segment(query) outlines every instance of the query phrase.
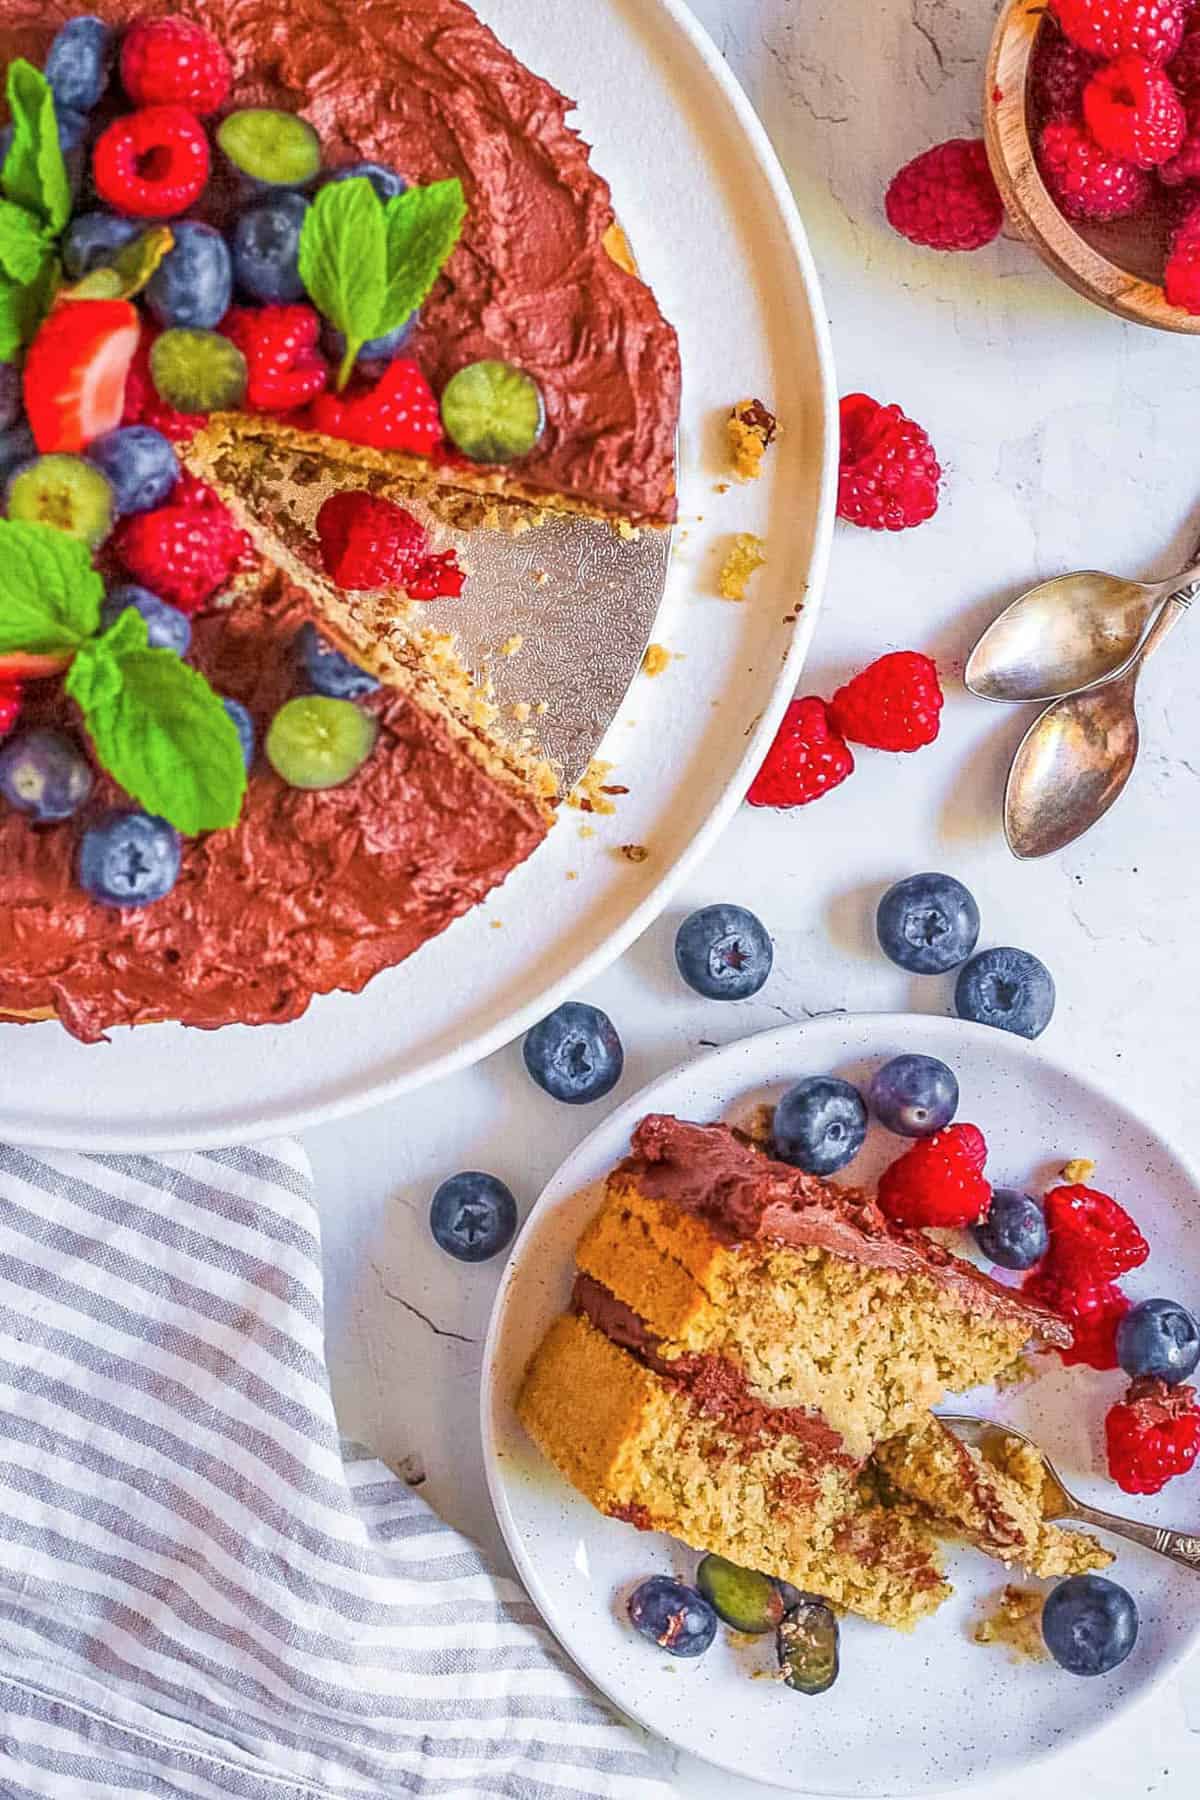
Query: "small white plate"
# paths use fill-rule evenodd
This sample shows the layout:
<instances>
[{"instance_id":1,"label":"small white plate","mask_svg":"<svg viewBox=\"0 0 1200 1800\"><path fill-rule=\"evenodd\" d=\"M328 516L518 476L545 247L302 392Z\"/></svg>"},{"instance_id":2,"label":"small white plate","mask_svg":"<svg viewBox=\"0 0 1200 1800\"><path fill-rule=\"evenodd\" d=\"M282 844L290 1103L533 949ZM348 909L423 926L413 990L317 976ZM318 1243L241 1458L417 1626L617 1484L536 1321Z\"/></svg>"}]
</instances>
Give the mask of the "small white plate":
<instances>
[{"instance_id":1,"label":"small white plate","mask_svg":"<svg viewBox=\"0 0 1200 1800\"><path fill-rule=\"evenodd\" d=\"M1200 1636L1200 1577L1130 1545L1120 1545L1115 1575L1136 1597L1142 1618L1138 1645L1123 1668L1099 1680L1074 1679L1051 1663L1014 1662L1003 1649L973 1645L970 1627L1006 1581L1004 1567L964 1548L950 1554L953 1597L909 1638L854 1618L843 1621L841 1678L831 1692L810 1700L751 1674L771 1666L770 1639L735 1649L724 1636L696 1664L673 1660L633 1633L623 1615L623 1599L637 1579L660 1570L690 1575L697 1557L671 1541L602 1517L565 1484L525 1439L511 1406L527 1358L570 1292L573 1247L637 1121L651 1110L736 1123L802 1075L833 1071L861 1085L881 1062L902 1051L925 1051L954 1067L961 1087L960 1118L980 1124L989 1140L991 1180L1042 1192L1071 1157L1095 1159L1098 1184L1128 1204L1151 1242L1151 1258L1124 1284L1135 1298L1166 1294L1200 1304L1200 1190L1182 1159L1115 1097L1019 1038L951 1019L878 1015L828 1018L742 1040L661 1078L610 1116L563 1165L531 1213L502 1280L485 1350L481 1421L490 1493L509 1549L534 1601L572 1656L617 1705L674 1744L745 1777L814 1794L906 1796L1015 1772L1109 1723L1174 1670ZM1155 1523L1196 1524L1197 1477L1175 1482L1156 1500L1124 1497L1104 1474L1102 1417L1122 1390L1123 1376L1063 1366L1048 1356L1044 1373L1024 1390L978 1391L969 1408L1009 1420L1042 1442L1081 1498ZM904 1145L875 1126L851 1174L866 1184Z\"/></svg>"}]
</instances>

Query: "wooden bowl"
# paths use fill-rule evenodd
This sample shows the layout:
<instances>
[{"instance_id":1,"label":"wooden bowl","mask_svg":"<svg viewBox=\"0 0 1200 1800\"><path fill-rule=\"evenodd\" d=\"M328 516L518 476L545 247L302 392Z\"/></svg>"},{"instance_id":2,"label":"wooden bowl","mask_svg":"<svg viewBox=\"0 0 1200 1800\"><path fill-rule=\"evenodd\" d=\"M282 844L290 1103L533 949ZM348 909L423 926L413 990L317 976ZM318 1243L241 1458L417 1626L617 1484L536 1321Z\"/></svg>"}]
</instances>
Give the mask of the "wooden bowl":
<instances>
[{"instance_id":1,"label":"wooden bowl","mask_svg":"<svg viewBox=\"0 0 1200 1800\"><path fill-rule=\"evenodd\" d=\"M1009 218L1051 269L1079 294L1112 313L1136 323L1182 334L1200 334L1200 318L1168 304L1160 284L1168 233L1166 218L1150 216L1100 225L1072 223L1057 209L1038 172L1029 126L1027 95L1029 64L1048 9L1044 0L1006 0L995 27L986 68L983 115L988 158Z\"/></svg>"}]
</instances>

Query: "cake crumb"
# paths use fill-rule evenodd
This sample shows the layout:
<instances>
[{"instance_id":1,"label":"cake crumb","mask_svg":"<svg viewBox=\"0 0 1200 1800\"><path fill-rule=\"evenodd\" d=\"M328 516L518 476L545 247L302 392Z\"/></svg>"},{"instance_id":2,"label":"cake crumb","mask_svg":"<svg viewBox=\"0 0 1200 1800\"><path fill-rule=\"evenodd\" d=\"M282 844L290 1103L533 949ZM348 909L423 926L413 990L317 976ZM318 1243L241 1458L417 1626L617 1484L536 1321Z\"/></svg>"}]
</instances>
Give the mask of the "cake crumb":
<instances>
[{"instance_id":1,"label":"cake crumb","mask_svg":"<svg viewBox=\"0 0 1200 1800\"><path fill-rule=\"evenodd\" d=\"M514 656L521 650L524 642L523 633L513 633L500 648L500 654L506 658Z\"/></svg>"},{"instance_id":2,"label":"cake crumb","mask_svg":"<svg viewBox=\"0 0 1200 1800\"><path fill-rule=\"evenodd\" d=\"M549 571L542 569L532 572L531 578L536 585L543 586L547 584L550 580Z\"/></svg>"},{"instance_id":3,"label":"cake crumb","mask_svg":"<svg viewBox=\"0 0 1200 1800\"><path fill-rule=\"evenodd\" d=\"M735 1128L735 1135L748 1144L760 1150L768 1150L771 1144L773 1135L774 1106L766 1103L759 1103L754 1108L745 1123Z\"/></svg>"},{"instance_id":4,"label":"cake crumb","mask_svg":"<svg viewBox=\"0 0 1200 1800\"><path fill-rule=\"evenodd\" d=\"M1000 1391L1023 1384L1032 1379L1035 1371L1030 1358L1021 1354L1011 1364L999 1371L993 1379L993 1385Z\"/></svg>"},{"instance_id":5,"label":"cake crumb","mask_svg":"<svg viewBox=\"0 0 1200 1800\"><path fill-rule=\"evenodd\" d=\"M578 879L578 872L575 870L567 870L565 873L565 879L569 881L574 881Z\"/></svg>"},{"instance_id":6,"label":"cake crumb","mask_svg":"<svg viewBox=\"0 0 1200 1800\"><path fill-rule=\"evenodd\" d=\"M547 713L549 709L549 703L545 700L540 700L534 707L534 714L538 717L544 717Z\"/></svg>"},{"instance_id":7,"label":"cake crumb","mask_svg":"<svg viewBox=\"0 0 1200 1800\"><path fill-rule=\"evenodd\" d=\"M741 602L746 599L748 584L752 576L766 561L765 548L760 537L750 533L740 533L735 538L721 569L718 584L718 591L721 597L730 601Z\"/></svg>"},{"instance_id":8,"label":"cake crumb","mask_svg":"<svg viewBox=\"0 0 1200 1800\"><path fill-rule=\"evenodd\" d=\"M587 824L582 824L579 828L578 835L580 839L590 839L596 835L595 828Z\"/></svg>"},{"instance_id":9,"label":"cake crumb","mask_svg":"<svg viewBox=\"0 0 1200 1800\"><path fill-rule=\"evenodd\" d=\"M1039 1591L1008 1583L994 1601L992 1610L976 1623L973 1633L974 1642L981 1645L999 1645L1007 1649L1013 1661L1045 1661L1048 1655L1041 1632L1043 1597Z\"/></svg>"},{"instance_id":10,"label":"cake crumb","mask_svg":"<svg viewBox=\"0 0 1200 1800\"><path fill-rule=\"evenodd\" d=\"M608 797L611 792L628 790L612 790L604 786L605 779L615 765L598 759L593 759L576 786L567 797L567 804L578 810L602 815L615 813L616 809L612 799Z\"/></svg>"},{"instance_id":11,"label":"cake crumb","mask_svg":"<svg viewBox=\"0 0 1200 1800\"><path fill-rule=\"evenodd\" d=\"M523 701L513 703L510 709L512 718L521 724L528 721L532 714L533 709L531 703Z\"/></svg>"},{"instance_id":12,"label":"cake crumb","mask_svg":"<svg viewBox=\"0 0 1200 1800\"><path fill-rule=\"evenodd\" d=\"M628 861L635 864L643 863L648 859L649 851L644 845L633 843L619 845L619 854Z\"/></svg>"},{"instance_id":13,"label":"cake crumb","mask_svg":"<svg viewBox=\"0 0 1200 1800\"><path fill-rule=\"evenodd\" d=\"M642 670L648 677L655 677L661 674L668 668L673 654L663 645L655 642L648 645L642 659Z\"/></svg>"},{"instance_id":14,"label":"cake crumb","mask_svg":"<svg viewBox=\"0 0 1200 1800\"><path fill-rule=\"evenodd\" d=\"M726 482L720 482L715 484L715 492L722 495L730 491L730 484Z\"/></svg>"},{"instance_id":15,"label":"cake crumb","mask_svg":"<svg viewBox=\"0 0 1200 1800\"><path fill-rule=\"evenodd\" d=\"M1097 1165L1094 1160L1086 1158L1073 1158L1065 1164L1061 1172L1061 1180L1069 1185L1086 1184L1094 1177Z\"/></svg>"},{"instance_id":16,"label":"cake crumb","mask_svg":"<svg viewBox=\"0 0 1200 1800\"><path fill-rule=\"evenodd\" d=\"M733 471L738 480L744 482L756 479L762 474L762 460L766 450L778 434L778 421L761 400L751 398L740 401L732 409L726 422L726 428Z\"/></svg>"},{"instance_id":17,"label":"cake crumb","mask_svg":"<svg viewBox=\"0 0 1200 1800\"><path fill-rule=\"evenodd\" d=\"M498 930L503 928L503 921L496 919L490 921L490 929Z\"/></svg>"}]
</instances>

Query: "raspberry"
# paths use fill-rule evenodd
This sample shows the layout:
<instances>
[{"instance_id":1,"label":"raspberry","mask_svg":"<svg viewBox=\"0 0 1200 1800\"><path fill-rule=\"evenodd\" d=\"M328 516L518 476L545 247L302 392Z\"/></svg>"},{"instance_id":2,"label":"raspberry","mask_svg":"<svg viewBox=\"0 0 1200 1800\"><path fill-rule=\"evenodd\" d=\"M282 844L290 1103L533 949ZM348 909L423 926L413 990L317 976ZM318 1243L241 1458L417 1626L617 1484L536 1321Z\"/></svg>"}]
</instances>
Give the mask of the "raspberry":
<instances>
[{"instance_id":1,"label":"raspberry","mask_svg":"<svg viewBox=\"0 0 1200 1800\"><path fill-rule=\"evenodd\" d=\"M1183 36L1188 7L1184 0L1054 0L1054 9L1064 33L1078 47L1103 60L1110 60L1128 51L1136 52L1157 66L1163 66L1176 54Z\"/></svg>"},{"instance_id":2,"label":"raspberry","mask_svg":"<svg viewBox=\"0 0 1200 1800\"><path fill-rule=\"evenodd\" d=\"M1128 1212L1111 1197L1083 1185L1059 1186L1045 1195L1044 1211L1049 1237L1049 1260L1059 1275L1111 1282L1148 1260L1149 1245Z\"/></svg>"},{"instance_id":3,"label":"raspberry","mask_svg":"<svg viewBox=\"0 0 1200 1800\"><path fill-rule=\"evenodd\" d=\"M1146 169L1171 159L1183 141L1187 123L1184 108L1169 76L1135 53L1126 53L1098 71L1084 89L1083 104L1085 121L1097 143L1117 155Z\"/></svg>"},{"instance_id":4,"label":"raspberry","mask_svg":"<svg viewBox=\"0 0 1200 1800\"><path fill-rule=\"evenodd\" d=\"M921 524L937 510L941 469L927 433L894 405L883 406L865 394L853 394L840 401L841 444L839 466L838 517L871 529L900 530Z\"/></svg>"},{"instance_id":5,"label":"raspberry","mask_svg":"<svg viewBox=\"0 0 1200 1800\"><path fill-rule=\"evenodd\" d=\"M160 219L186 211L200 196L208 180L210 161L208 141L201 123L194 113L179 105L161 105L116 119L101 135L94 146L92 168L94 182L99 198L118 212L140 218Z\"/></svg>"},{"instance_id":6,"label":"raspberry","mask_svg":"<svg viewBox=\"0 0 1200 1800\"><path fill-rule=\"evenodd\" d=\"M318 395L305 422L313 430L380 449L428 455L441 450L444 441L439 409L430 386L416 363L404 358L393 360L375 386L342 396L327 394Z\"/></svg>"},{"instance_id":7,"label":"raspberry","mask_svg":"<svg viewBox=\"0 0 1200 1800\"><path fill-rule=\"evenodd\" d=\"M836 787L854 771L853 753L831 728L824 702L814 696L791 701L766 757L747 794L749 805L785 808L807 804Z\"/></svg>"},{"instance_id":8,"label":"raspberry","mask_svg":"<svg viewBox=\"0 0 1200 1800\"><path fill-rule=\"evenodd\" d=\"M1200 98L1200 24L1190 17L1178 53L1171 59L1168 71L1178 93L1186 106L1193 98Z\"/></svg>"},{"instance_id":9,"label":"raspberry","mask_svg":"<svg viewBox=\"0 0 1200 1800\"><path fill-rule=\"evenodd\" d=\"M427 533L411 513L393 503L360 491L335 493L324 502L315 521L326 572L341 588L353 591L398 585L413 599L423 600L460 595L465 578L453 550L431 555Z\"/></svg>"},{"instance_id":10,"label":"raspberry","mask_svg":"<svg viewBox=\"0 0 1200 1800\"><path fill-rule=\"evenodd\" d=\"M1169 190L1200 181L1200 96L1196 96L1185 102L1187 125L1186 133L1176 153L1157 168L1157 176Z\"/></svg>"},{"instance_id":11,"label":"raspberry","mask_svg":"<svg viewBox=\"0 0 1200 1800\"><path fill-rule=\"evenodd\" d=\"M890 183L884 197L887 220L898 233L917 244L944 251L970 251L984 246L996 237L1004 220L1003 204L990 171L983 140L953 139L924 151L899 170Z\"/></svg>"},{"instance_id":12,"label":"raspberry","mask_svg":"<svg viewBox=\"0 0 1200 1800\"><path fill-rule=\"evenodd\" d=\"M317 349L321 323L314 309L306 305L267 305L259 309L232 308L222 320L219 329L239 347L246 359L248 372L246 400L252 411L289 411L314 399L326 386L329 368Z\"/></svg>"},{"instance_id":13,"label":"raspberry","mask_svg":"<svg viewBox=\"0 0 1200 1800\"><path fill-rule=\"evenodd\" d=\"M183 104L201 115L217 111L227 96L233 79L230 61L219 41L208 30L176 14L160 18L139 20L131 26L123 39L120 62L121 81L134 105Z\"/></svg>"},{"instance_id":14,"label":"raspberry","mask_svg":"<svg viewBox=\"0 0 1200 1800\"><path fill-rule=\"evenodd\" d=\"M882 656L836 691L829 706L829 719L835 731L848 740L884 750L913 751L933 741L938 735L943 697L935 664L923 654L907 651Z\"/></svg>"},{"instance_id":15,"label":"raspberry","mask_svg":"<svg viewBox=\"0 0 1200 1800\"><path fill-rule=\"evenodd\" d=\"M909 1227L963 1227L982 1221L990 1207L992 1190L982 1171L987 1146L977 1126L955 1124L930 1138L918 1141L885 1170L878 1184L878 1204L887 1217L897 1224Z\"/></svg>"},{"instance_id":16,"label":"raspberry","mask_svg":"<svg viewBox=\"0 0 1200 1800\"><path fill-rule=\"evenodd\" d=\"M1051 1255L1022 1283L1025 1294L1065 1319L1073 1329L1072 1348L1058 1352L1064 1365L1084 1364L1101 1371L1117 1368L1116 1338L1117 1328L1132 1303L1114 1282L1092 1279L1057 1268Z\"/></svg>"},{"instance_id":17,"label":"raspberry","mask_svg":"<svg viewBox=\"0 0 1200 1800\"><path fill-rule=\"evenodd\" d=\"M1076 121L1081 117L1083 89L1097 67L1096 60L1068 40L1047 18L1038 36L1030 68L1030 94L1035 115L1041 123L1056 120Z\"/></svg>"},{"instance_id":18,"label":"raspberry","mask_svg":"<svg viewBox=\"0 0 1200 1800\"><path fill-rule=\"evenodd\" d=\"M253 555L250 543L211 489L185 474L173 494L171 504L121 521L109 542L115 557L134 579L186 613L197 612L238 570L249 566Z\"/></svg>"},{"instance_id":19,"label":"raspberry","mask_svg":"<svg viewBox=\"0 0 1200 1800\"><path fill-rule=\"evenodd\" d=\"M204 423L206 415L181 413L170 407L158 394L149 371L149 352L157 333L144 329L127 377L122 424L142 423L155 428L174 443L190 440Z\"/></svg>"},{"instance_id":20,"label":"raspberry","mask_svg":"<svg viewBox=\"0 0 1200 1800\"><path fill-rule=\"evenodd\" d=\"M1067 121L1052 121L1042 129L1038 147L1038 166L1050 195L1064 215L1073 219L1103 221L1131 215L1146 206L1151 190L1149 174L1097 145L1081 126Z\"/></svg>"},{"instance_id":21,"label":"raspberry","mask_svg":"<svg viewBox=\"0 0 1200 1800\"><path fill-rule=\"evenodd\" d=\"M1172 236L1164 270L1164 293L1168 302L1192 314L1200 314L1200 205L1183 218Z\"/></svg>"},{"instance_id":22,"label":"raspberry","mask_svg":"<svg viewBox=\"0 0 1200 1800\"><path fill-rule=\"evenodd\" d=\"M22 700L22 687L19 681L4 678L0 683L0 738L7 736L13 729L20 715Z\"/></svg>"},{"instance_id":23,"label":"raspberry","mask_svg":"<svg viewBox=\"0 0 1200 1800\"><path fill-rule=\"evenodd\" d=\"M1109 1472L1120 1488L1129 1494L1155 1494L1170 1480L1191 1470L1200 1452L1200 1412L1193 1387L1173 1386L1147 1376L1131 1383L1124 1402L1115 1404L1106 1415L1105 1428Z\"/></svg>"}]
</instances>

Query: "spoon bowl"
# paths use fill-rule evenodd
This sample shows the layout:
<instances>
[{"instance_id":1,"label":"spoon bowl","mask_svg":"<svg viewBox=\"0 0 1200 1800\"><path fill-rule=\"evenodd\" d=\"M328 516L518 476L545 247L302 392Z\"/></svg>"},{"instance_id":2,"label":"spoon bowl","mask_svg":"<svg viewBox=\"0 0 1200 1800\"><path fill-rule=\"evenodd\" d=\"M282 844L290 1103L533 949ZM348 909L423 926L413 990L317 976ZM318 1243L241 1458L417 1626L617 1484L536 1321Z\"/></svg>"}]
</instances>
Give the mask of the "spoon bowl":
<instances>
[{"instance_id":1,"label":"spoon bowl","mask_svg":"<svg viewBox=\"0 0 1200 1800\"><path fill-rule=\"evenodd\" d=\"M964 677L968 689L979 697L998 702L1048 701L1108 681L1121 672L1135 655L1157 607L1179 582L1142 583L1087 569L1047 580L1022 594L985 630L967 662Z\"/></svg>"},{"instance_id":2,"label":"spoon bowl","mask_svg":"<svg viewBox=\"0 0 1200 1800\"><path fill-rule=\"evenodd\" d=\"M1106 814L1120 796L1133 771L1139 749L1139 730L1134 704L1136 669L1114 681L1056 702L1034 722L1020 744L1009 773L1004 802L1004 827L1011 851L1022 860L1045 856L1065 847Z\"/></svg>"}]
</instances>

